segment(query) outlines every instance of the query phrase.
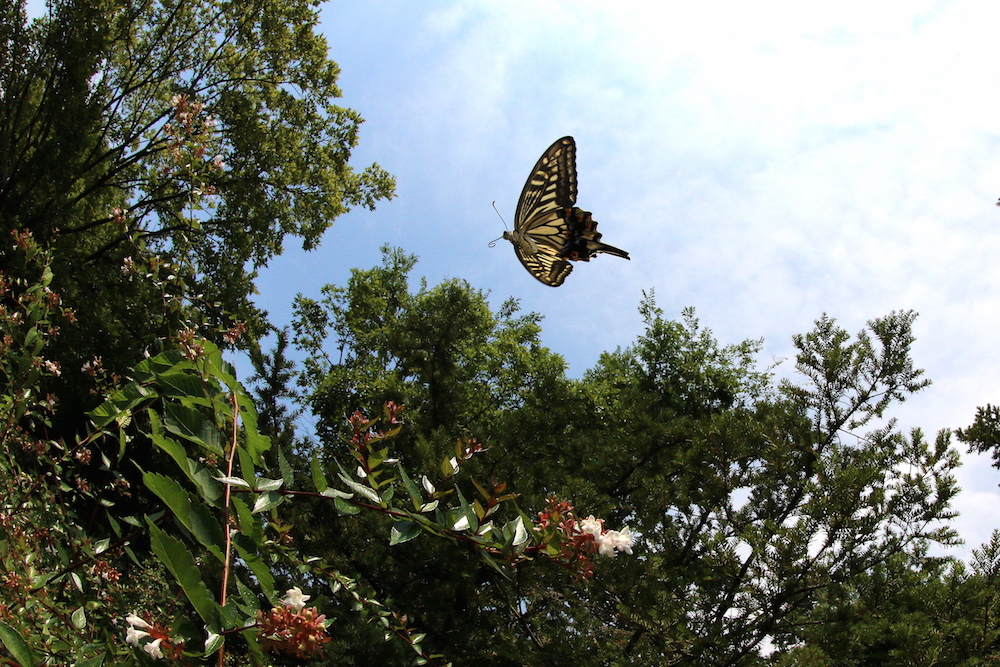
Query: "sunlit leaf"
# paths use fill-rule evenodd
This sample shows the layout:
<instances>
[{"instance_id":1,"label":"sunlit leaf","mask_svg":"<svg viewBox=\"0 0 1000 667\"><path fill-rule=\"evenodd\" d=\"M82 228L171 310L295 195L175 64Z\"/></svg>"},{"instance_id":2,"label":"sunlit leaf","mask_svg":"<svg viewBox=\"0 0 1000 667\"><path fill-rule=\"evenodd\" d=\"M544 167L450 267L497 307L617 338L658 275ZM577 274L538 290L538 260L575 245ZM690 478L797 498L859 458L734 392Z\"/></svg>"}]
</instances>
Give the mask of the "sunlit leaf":
<instances>
[{"instance_id":1,"label":"sunlit leaf","mask_svg":"<svg viewBox=\"0 0 1000 667\"><path fill-rule=\"evenodd\" d=\"M409 520L402 520L394 523L390 532L390 545L394 545L410 541L420 535L421 530L419 525Z\"/></svg>"}]
</instances>

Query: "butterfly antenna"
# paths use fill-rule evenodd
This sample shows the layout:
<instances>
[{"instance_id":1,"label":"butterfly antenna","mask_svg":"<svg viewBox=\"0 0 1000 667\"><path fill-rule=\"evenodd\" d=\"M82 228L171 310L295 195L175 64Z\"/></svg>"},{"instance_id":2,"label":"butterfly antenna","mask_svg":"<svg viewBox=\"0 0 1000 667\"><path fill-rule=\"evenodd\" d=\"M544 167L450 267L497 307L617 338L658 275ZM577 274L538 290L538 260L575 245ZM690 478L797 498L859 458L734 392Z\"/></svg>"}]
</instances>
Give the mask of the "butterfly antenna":
<instances>
[{"instance_id":1,"label":"butterfly antenna","mask_svg":"<svg viewBox=\"0 0 1000 667\"><path fill-rule=\"evenodd\" d=\"M505 228L505 233L507 230L506 223L499 211L495 205L495 200L492 205L498 216L501 220ZM496 238L487 245L491 248L495 247L496 242L504 238L503 236Z\"/></svg>"}]
</instances>

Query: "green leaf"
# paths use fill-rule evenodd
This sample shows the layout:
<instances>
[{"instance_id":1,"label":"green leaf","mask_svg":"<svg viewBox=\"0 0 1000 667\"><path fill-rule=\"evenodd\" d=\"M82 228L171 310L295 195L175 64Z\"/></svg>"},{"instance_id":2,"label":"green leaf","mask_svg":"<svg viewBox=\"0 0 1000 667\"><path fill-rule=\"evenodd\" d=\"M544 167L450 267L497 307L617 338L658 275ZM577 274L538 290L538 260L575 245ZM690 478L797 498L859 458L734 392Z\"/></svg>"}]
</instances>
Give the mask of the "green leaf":
<instances>
[{"instance_id":1,"label":"green leaf","mask_svg":"<svg viewBox=\"0 0 1000 667\"><path fill-rule=\"evenodd\" d=\"M33 667L36 663L35 655L28 645L16 630L6 623L0 620L0 639L13 658L19 662L22 667Z\"/></svg>"},{"instance_id":2,"label":"green leaf","mask_svg":"<svg viewBox=\"0 0 1000 667\"><path fill-rule=\"evenodd\" d=\"M162 530L147 518L147 523L150 530L151 545L154 553L173 575L181 587L191 604L210 629L219 628L219 608L201 577L199 569L193 556L181 541Z\"/></svg>"},{"instance_id":3,"label":"green leaf","mask_svg":"<svg viewBox=\"0 0 1000 667\"><path fill-rule=\"evenodd\" d=\"M318 493L323 493L329 486L318 457L313 457L310 462L311 474L314 485Z\"/></svg>"},{"instance_id":4,"label":"green leaf","mask_svg":"<svg viewBox=\"0 0 1000 667\"><path fill-rule=\"evenodd\" d=\"M87 621L84 607L80 607L73 612L71 616L71 624L77 629L81 630L86 627Z\"/></svg>"},{"instance_id":5,"label":"green leaf","mask_svg":"<svg viewBox=\"0 0 1000 667\"><path fill-rule=\"evenodd\" d=\"M175 403L167 403L164 407L163 424L167 431L199 445L218 455L224 455L223 443L223 436L215 424L200 411L188 406Z\"/></svg>"},{"instance_id":6,"label":"green leaf","mask_svg":"<svg viewBox=\"0 0 1000 667\"><path fill-rule=\"evenodd\" d=\"M353 515L358 514L361 510L361 508L353 504L348 502L345 499L339 498L334 498L334 502L335 508L340 515Z\"/></svg>"},{"instance_id":7,"label":"green leaf","mask_svg":"<svg viewBox=\"0 0 1000 667\"><path fill-rule=\"evenodd\" d=\"M275 579L267 564L259 555L250 552L236 545L236 550L240 558L252 572L265 596L269 599L274 598L274 591Z\"/></svg>"},{"instance_id":8,"label":"green leaf","mask_svg":"<svg viewBox=\"0 0 1000 667\"><path fill-rule=\"evenodd\" d=\"M263 544L263 527L260 522L253 516L247 503L240 498L233 497L231 501L233 506L236 510L237 517L241 533L252 539L258 546Z\"/></svg>"},{"instance_id":9,"label":"green leaf","mask_svg":"<svg viewBox=\"0 0 1000 667\"><path fill-rule=\"evenodd\" d=\"M378 493L370 487L357 482L347 473L341 467L341 472L338 477L350 488L357 493L376 503L380 503L381 499Z\"/></svg>"},{"instance_id":10,"label":"green leaf","mask_svg":"<svg viewBox=\"0 0 1000 667\"><path fill-rule=\"evenodd\" d=\"M283 485L283 479L258 478L256 481L256 489L262 491L274 491L280 489Z\"/></svg>"},{"instance_id":11,"label":"green leaf","mask_svg":"<svg viewBox=\"0 0 1000 667\"><path fill-rule=\"evenodd\" d=\"M518 547L528 541L528 534L523 517L519 516L511 520L505 527L504 533L506 536L508 529L511 534L511 546Z\"/></svg>"},{"instance_id":12,"label":"green leaf","mask_svg":"<svg viewBox=\"0 0 1000 667\"><path fill-rule=\"evenodd\" d=\"M256 463L244 446L236 445L236 453L240 468L240 472L243 478L251 481L255 483L257 462Z\"/></svg>"},{"instance_id":13,"label":"green leaf","mask_svg":"<svg viewBox=\"0 0 1000 667\"><path fill-rule=\"evenodd\" d=\"M151 428L151 438L154 444L171 457L178 466L197 487L203 499L210 504L217 507L221 504L224 491L223 487L214 480L212 471L199 462L188 457L184 446L164 434L158 413L148 409L147 414L150 420Z\"/></svg>"},{"instance_id":14,"label":"green leaf","mask_svg":"<svg viewBox=\"0 0 1000 667\"><path fill-rule=\"evenodd\" d=\"M162 393L167 396L182 397L203 396L204 391L202 379L193 373L179 370L174 366L170 371L156 374L156 379L157 383L170 391L163 391Z\"/></svg>"},{"instance_id":15,"label":"green leaf","mask_svg":"<svg viewBox=\"0 0 1000 667\"><path fill-rule=\"evenodd\" d=\"M223 552L225 545L225 534L220 524L207 507L197 499L193 497L174 480L160 474L143 472L143 480L146 486L165 502L167 506L184 527L204 546L220 559L224 559Z\"/></svg>"},{"instance_id":16,"label":"green leaf","mask_svg":"<svg viewBox=\"0 0 1000 667\"><path fill-rule=\"evenodd\" d=\"M286 487L291 487L294 482L294 473L287 460L280 446L277 450L277 455L279 470L282 479Z\"/></svg>"},{"instance_id":17,"label":"green leaf","mask_svg":"<svg viewBox=\"0 0 1000 667\"><path fill-rule=\"evenodd\" d=\"M468 503L461 491L461 490L456 487L456 493L461 505L462 513L468 521L470 528L474 530L479 526L479 519L474 510Z\"/></svg>"},{"instance_id":18,"label":"green leaf","mask_svg":"<svg viewBox=\"0 0 1000 667\"><path fill-rule=\"evenodd\" d=\"M237 402L240 412L240 418L243 425L244 445L251 456L254 464L258 466L262 464L262 454L271 447L271 441L269 437L260 433L257 428L258 414L251 398L240 391L237 395Z\"/></svg>"},{"instance_id":19,"label":"green leaf","mask_svg":"<svg viewBox=\"0 0 1000 667\"><path fill-rule=\"evenodd\" d=\"M284 496L277 492L269 491L258 495L252 511L252 513L258 513L270 510L279 505L284 500Z\"/></svg>"},{"instance_id":20,"label":"green leaf","mask_svg":"<svg viewBox=\"0 0 1000 667\"><path fill-rule=\"evenodd\" d=\"M249 489L251 486L247 481L239 477L231 476L221 476L213 479L223 484L227 484L231 486L237 486Z\"/></svg>"},{"instance_id":21,"label":"green leaf","mask_svg":"<svg viewBox=\"0 0 1000 667\"><path fill-rule=\"evenodd\" d=\"M154 381L160 376L172 370L179 370L184 368L193 369L193 365L178 349L170 349L150 358L143 359L134 368L133 375L138 382L143 383Z\"/></svg>"},{"instance_id":22,"label":"green leaf","mask_svg":"<svg viewBox=\"0 0 1000 667\"><path fill-rule=\"evenodd\" d=\"M412 521L406 520L401 520L393 524L390 533L390 546L407 542L416 538L421 532L420 526Z\"/></svg>"},{"instance_id":23,"label":"green leaf","mask_svg":"<svg viewBox=\"0 0 1000 667\"><path fill-rule=\"evenodd\" d=\"M205 643L205 649L204 654L206 657L214 654L217 650L223 646L225 642L224 638L220 634L209 632L208 636Z\"/></svg>"},{"instance_id":24,"label":"green leaf","mask_svg":"<svg viewBox=\"0 0 1000 667\"><path fill-rule=\"evenodd\" d=\"M123 387L110 396L104 403L88 413L98 428L102 428L124 416L145 400L156 396L155 391L134 382Z\"/></svg>"}]
</instances>

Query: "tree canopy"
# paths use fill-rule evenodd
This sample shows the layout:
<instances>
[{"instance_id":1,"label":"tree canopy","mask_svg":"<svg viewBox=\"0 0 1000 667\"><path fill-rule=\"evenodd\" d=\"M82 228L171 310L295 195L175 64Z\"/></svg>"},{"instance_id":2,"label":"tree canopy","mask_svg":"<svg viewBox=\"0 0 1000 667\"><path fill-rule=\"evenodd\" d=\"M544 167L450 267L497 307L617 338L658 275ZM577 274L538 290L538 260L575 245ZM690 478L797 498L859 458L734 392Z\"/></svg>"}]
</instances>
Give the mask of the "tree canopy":
<instances>
[{"instance_id":1,"label":"tree canopy","mask_svg":"<svg viewBox=\"0 0 1000 667\"><path fill-rule=\"evenodd\" d=\"M392 399L408 406L409 433L416 446L446 448L447 434L472 433L486 445L488 463L473 474L518 481L519 506L537 513L549 494L570 498L614 524L629 524L640 536L641 557L601 565L600 584L552 596L552 573L518 572L513 580L491 580L506 602L502 612L491 599L470 610L484 576L417 547L393 558L376 546L377 557L316 533L312 538L408 572L415 562L434 562L462 573L469 590L457 593L455 580L423 576L418 585L428 593L421 612L428 621L452 616L440 641L467 660L521 662L532 654L537 664L569 656L583 664L651 663L750 664L770 645L776 657L797 652L821 602L888 568L939 571L926 554L930 545L955 543L950 503L957 491L952 472L959 462L946 432L931 443L918 431L903 435L883 418L888 408L927 386L911 357L913 312L890 313L853 337L824 315L811 332L795 338L800 383L780 382L758 364L759 340L722 347L688 310L681 321L666 320L650 294L639 306L647 327L633 346L606 354L579 381L567 378L562 358L539 345L539 315L515 316L517 304L509 301L492 314L484 294L457 280L411 292L407 278L415 259L387 247L382 266L354 271L347 287L326 287L324 301L298 300L297 340L310 354L305 363L305 393L318 422L319 449L332 457L337 450L329 436L353 408ZM505 650L477 645L484 635L504 638ZM466 600L454 615L455 600Z\"/></svg>"},{"instance_id":2,"label":"tree canopy","mask_svg":"<svg viewBox=\"0 0 1000 667\"><path fill-rule=\"evenodd\" d=\"M329 59L326 40L316 32L317 9L311 0L160 0L153 2L54 0L45 16L28 24L23 0L5 4L0 19L0 220L3 233L29 228L38 242L53 249L54 286L77 314L77 322L63 334L72 341L74 361L100 356L107 369L119 373L137 360L140 351L189 321L223 330L244 322L251 341L264 334L264 316L250 302L255 274L292 236L311 249L334 219L353 206L371 206L393 195L394 180L376 164L356 172L348 163L362 120L355 111L336 105L338 66Z\"/></svg>"}]
</instances>

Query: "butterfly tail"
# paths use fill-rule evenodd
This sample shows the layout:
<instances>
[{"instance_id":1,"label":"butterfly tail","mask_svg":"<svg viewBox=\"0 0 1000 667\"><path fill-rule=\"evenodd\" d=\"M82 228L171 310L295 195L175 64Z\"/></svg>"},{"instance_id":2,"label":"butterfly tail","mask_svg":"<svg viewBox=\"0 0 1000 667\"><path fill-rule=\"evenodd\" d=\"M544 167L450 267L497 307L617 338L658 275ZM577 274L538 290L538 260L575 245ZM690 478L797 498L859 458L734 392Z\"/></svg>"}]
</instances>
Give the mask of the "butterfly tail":
<instances>
[{"instance_id":1,"label":"butterfly tail","mask_svg":"<svg viewBox=\"0 0 1000 667\"><path fill-rule=\"evenodd\" d=\"M627 252L611 245L595 241L588 241L587 247L591 254L600 253L606 253L629 260L630 258Z\"/></svg>"},{"instance_id":2,"label":"butterfly tail","mask_svg":"<svg viewBox=\"0 0 1000 667\"><path fill-rule=\"evenodd\" d=\"M626 259L630 259L627 252L600 241L602 234L597 231L597 223L592 217L592 213L576 207L566 209L563 214L568 226L568 237L564 245L562 256L577 261L589 261L590 257L599 252L610 254Z\"/></svg>"}]
</instances>

